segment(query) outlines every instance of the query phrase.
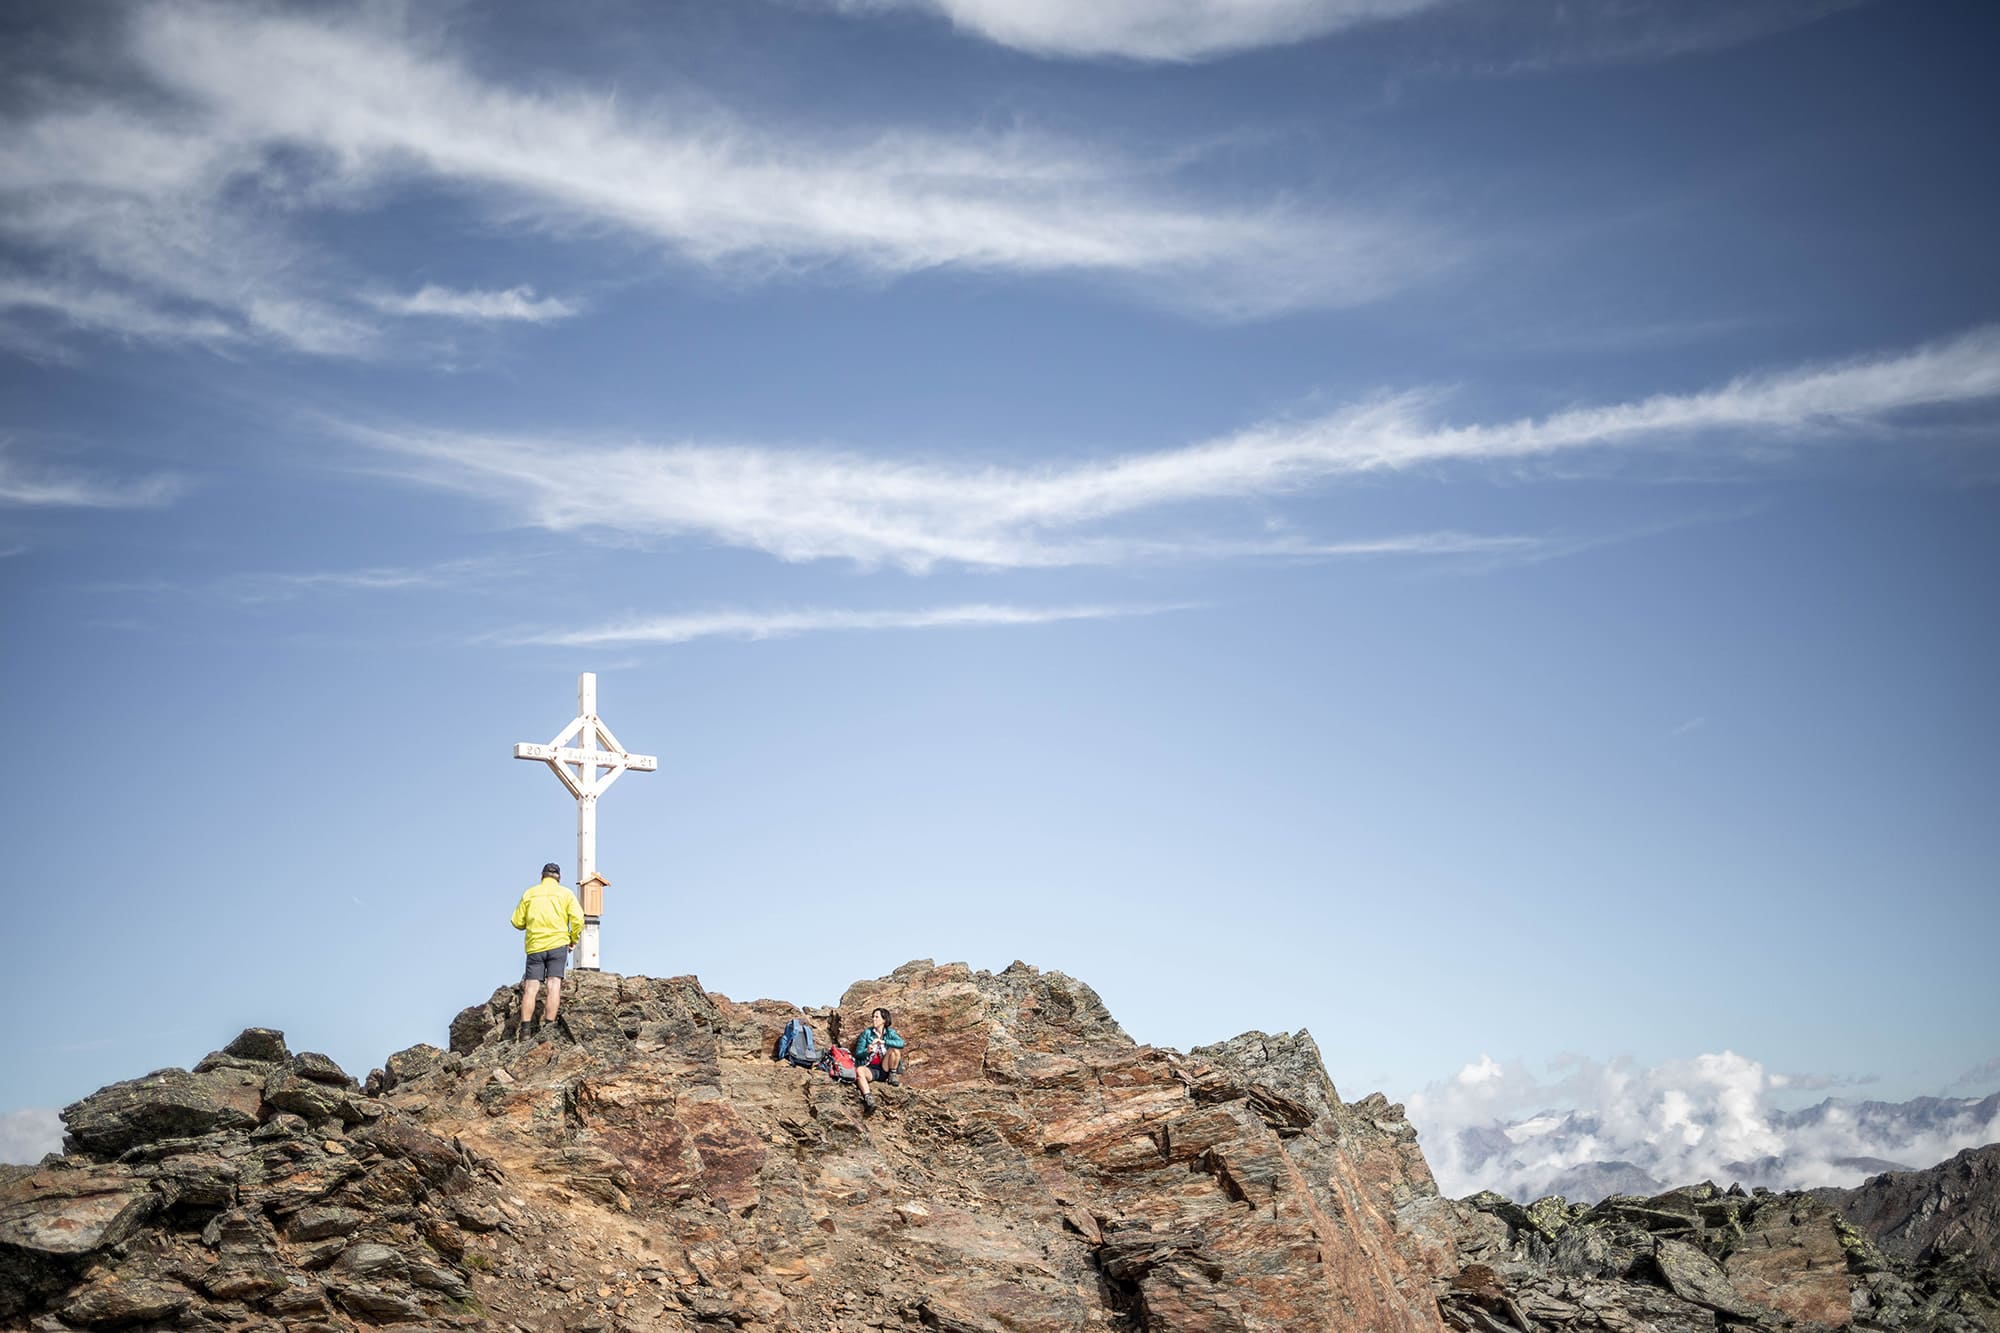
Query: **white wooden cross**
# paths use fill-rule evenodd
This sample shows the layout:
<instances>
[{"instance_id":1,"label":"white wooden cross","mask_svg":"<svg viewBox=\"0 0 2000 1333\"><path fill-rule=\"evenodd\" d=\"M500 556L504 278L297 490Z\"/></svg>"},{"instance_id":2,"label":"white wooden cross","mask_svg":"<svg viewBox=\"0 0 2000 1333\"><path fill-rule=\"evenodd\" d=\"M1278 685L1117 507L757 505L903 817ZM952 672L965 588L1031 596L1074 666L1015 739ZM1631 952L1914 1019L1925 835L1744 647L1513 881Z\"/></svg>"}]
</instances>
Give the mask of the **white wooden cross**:
<instances>
[{"instance_id":1,"label":"white wooden cross","mask_svg":"<svg viewBox=\"0 0 2000 1333\"><path fill-rule=\"evenodd\" d=\"M624 771L656 772L657 757L628 753L596 714L596 674L583 672L578 679L578 716L547 745L516 744L513 757L545 762L576 799L578 816L578 854L574 882L580 889L596 869L596 801ZM587 970L599 968L599 917L587 914L576 965Z\"/></svg>"}]
</instances>

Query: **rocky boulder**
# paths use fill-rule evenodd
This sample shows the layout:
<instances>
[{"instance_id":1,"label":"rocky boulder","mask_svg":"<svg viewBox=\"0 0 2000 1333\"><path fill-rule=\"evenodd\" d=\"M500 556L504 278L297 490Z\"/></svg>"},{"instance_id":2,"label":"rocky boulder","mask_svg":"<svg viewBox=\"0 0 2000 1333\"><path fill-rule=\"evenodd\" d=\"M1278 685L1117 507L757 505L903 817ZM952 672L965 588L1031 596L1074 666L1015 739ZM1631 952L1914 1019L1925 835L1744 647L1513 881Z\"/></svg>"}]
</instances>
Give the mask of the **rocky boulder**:
<instances>
[{"instance_id":1,"label":"rocky boulder","mask_svg":"<svg viewBox=\"0 0 2000 1333\"><path fill-rule=\"evenodd\" d=\"M1784 1195L1768 1199L1746 1213L1741 1234L1728 1242L1724 1265L1730 1285L1757 1309L1811 1325L1840 1329L1851 1322L1852 1294L1847 1256L1832 1210L1805 1195Z\"/></svg>"},{"instance_id":2,"label":"rocky boulder","mask_svg":"<svg viewBox=\"0 0 2000 1333\"><path fill-rule=\"evenodd\" d=\"M81 1275L90 1254L123 1242L154 1214L161 1202L146 1178L127 1167L81 1164L55 1167L0 1167L0 1319L10 1319L55 1297Z\"/></svg>"},{"instance_id":3,"label":"rocky boulder","mask_svg":"<svg viewBox=\"0 0 2000 1333\"><path fill-rule=\"evenodd\" d=\"M60 1115L66 1127L65 1145L68 1152L107 1161L134 1147L162 1139L193 1138L216 1131L246 1130L255 1127L261 1102L261 1080L252 1072L236 1069L220 1069L200 1074L172 1068L109 1086L63 1109Z\"/></svg>"},{"instance_id":4,"label":"rocky boulder","mask_svg":"<svg viewBox=\"0 0 2000 1333\"><path fill-rule=\"evenodd\" d=\"M385 1092L394 1090L398 1085L407 1083L435 1069L447 1052L427 1043L420 1043L390 1055L384 1062L381 1090Z\"/></svg>"},{"instance_id":5,"label":"rocky boulder","mask_svg":"<svg viewBox=\"0 0 2000 1333\"><path fill-rule=\"evenodd\" d=\"M1849 1191L1815 1191L1888 1255L1916 1261L1944 1255L1962 1255L1991 1277L2000 1280L2000 1142L1961 1152L1949 1160L1924 1171L1884 1173Z\"/></svg>"}]
</instances>

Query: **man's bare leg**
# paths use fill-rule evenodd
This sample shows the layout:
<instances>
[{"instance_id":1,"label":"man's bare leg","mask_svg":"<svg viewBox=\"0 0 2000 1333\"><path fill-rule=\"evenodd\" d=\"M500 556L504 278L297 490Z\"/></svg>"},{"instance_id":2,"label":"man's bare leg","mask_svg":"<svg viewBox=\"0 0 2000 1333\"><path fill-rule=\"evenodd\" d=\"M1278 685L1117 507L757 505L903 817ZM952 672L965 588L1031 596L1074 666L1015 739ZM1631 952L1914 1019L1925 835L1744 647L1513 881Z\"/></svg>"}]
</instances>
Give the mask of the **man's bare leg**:
<instances>
[{"instance_id":1,"label":"man's bare leg","mask_svg":"<svg viewBox=\"0 0 2000 1333\"><path fill-rule=\"evenodd\" d=\"M525 1027L532 1019L541 984L539 980L530 979L524 981L523 986L520 1019L521 1026Z\"/></svg>"},{"instance_id":2,"label":"man's bare leg","mask_svg":"<svg viewBox=\"0 0 2000 1333\"><path fill-rule=\"evenodd\" d=\"M559 1009L561 986L561 978L549 978L546 984L547 992L545 1021L552 1023L557 1019Z\"/></svg>"}]
</instances>

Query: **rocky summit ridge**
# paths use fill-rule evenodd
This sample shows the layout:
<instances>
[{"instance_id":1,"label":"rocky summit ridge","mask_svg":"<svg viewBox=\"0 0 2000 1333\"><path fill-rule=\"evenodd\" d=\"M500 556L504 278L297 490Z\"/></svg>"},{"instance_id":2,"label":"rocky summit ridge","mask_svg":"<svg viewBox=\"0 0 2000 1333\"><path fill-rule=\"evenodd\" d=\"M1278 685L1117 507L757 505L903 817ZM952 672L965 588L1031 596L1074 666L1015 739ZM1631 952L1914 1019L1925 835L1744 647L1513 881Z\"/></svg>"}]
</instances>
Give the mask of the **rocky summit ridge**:
<instances>
[{"instance_id":1,"label":"rocky summit ridge","mask_svg":"<svg viewBox=\"0 0 2000 1333\"><path fill-rule=\"evenodd\" d=\"M1651 1199L1613 1198L1593 1207L1440 1197L1402 1110L1378 1095L1342 1101L1309 1034L1248 1034L1186 1053L1134 1043L1083 983L1019 963L995 974L922 961L850 988L833 1008L807 1011L823 1041L851 1039L872 1007L888 1006L911 1043L905 1079L867 1115L852 1088L769 1058L792 1004L732 1001L683 978L581 974L565 990L562 1024L532 1036L515 1032L512 986L453 1019L447 1045L400 1050L359 1084L324 1056L292 1052L279 1032L253 1028L194 1065L112 1085L64 1109L68 1149L34 1167L0 1167L0 1329L242 1329L310 1333L384 1326L605 1333L651 1330L1001 1333L1348 1330L1931 1329L2000 1330L1991 1269L1909 1229L1931 1196L1915 1185L1880 1208L1903 1219L1909 1254L1884 1254L1827 1199L1694 1188ZM1989 1186L1991 1173L1969 1172L1953 1206Z\"/></svg>"}]
</instances>

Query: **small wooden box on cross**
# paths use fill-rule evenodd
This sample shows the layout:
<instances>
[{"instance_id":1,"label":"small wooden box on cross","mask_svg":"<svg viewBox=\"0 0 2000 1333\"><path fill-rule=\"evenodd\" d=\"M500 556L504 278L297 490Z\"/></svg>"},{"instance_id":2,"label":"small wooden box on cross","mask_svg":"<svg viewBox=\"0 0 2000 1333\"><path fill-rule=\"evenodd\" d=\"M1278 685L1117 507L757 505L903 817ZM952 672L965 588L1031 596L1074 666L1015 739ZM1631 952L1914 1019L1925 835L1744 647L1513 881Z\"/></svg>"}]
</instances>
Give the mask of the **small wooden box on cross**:
<instances>
[{"instance_id":1,"label":"small wooden box on cross","mask_svg":"<svg viewBox=\"0 0 2000 1333\"><path fill-rule=\"evenodd\" d=\"M604 890L611 882L600 873L592 872L578 885L582 911L587 919L601 918L603 914Z\"/></svg>"}]
</instances>

